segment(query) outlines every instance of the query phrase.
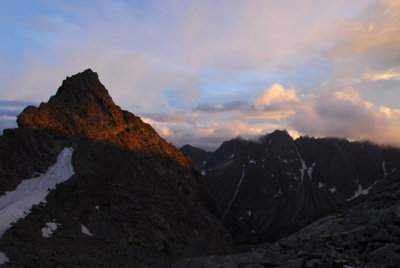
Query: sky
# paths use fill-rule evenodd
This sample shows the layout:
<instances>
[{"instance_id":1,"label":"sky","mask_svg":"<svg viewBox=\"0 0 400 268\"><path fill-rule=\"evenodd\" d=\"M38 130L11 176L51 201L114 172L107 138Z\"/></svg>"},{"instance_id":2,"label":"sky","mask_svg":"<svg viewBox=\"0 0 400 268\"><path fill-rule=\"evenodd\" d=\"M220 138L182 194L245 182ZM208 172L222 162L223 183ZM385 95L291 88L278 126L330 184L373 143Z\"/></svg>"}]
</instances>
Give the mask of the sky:
<instances>
[{"instance_id":1,"label":"sky","mask_svg":"<svg viewBox=\"0 0 400 268\"><path fill-rule=\"evenodd\" d=\"M286 129L294 138L303 135L321 137L330 136L346 138L350 140L369 140L379 144L400 146L400 0L279 0L204 0L116 1L39 0L35 1L0 0L0 130L16 127L16 116L28 105L39 105L53 95L66 77L90 68L97 73L118 106L139 116L154 127L163 138L179 147L187 143L209 150L214 150L224 141L238 136L253 139L278 129Z\"/></svg>"}]
</instances>

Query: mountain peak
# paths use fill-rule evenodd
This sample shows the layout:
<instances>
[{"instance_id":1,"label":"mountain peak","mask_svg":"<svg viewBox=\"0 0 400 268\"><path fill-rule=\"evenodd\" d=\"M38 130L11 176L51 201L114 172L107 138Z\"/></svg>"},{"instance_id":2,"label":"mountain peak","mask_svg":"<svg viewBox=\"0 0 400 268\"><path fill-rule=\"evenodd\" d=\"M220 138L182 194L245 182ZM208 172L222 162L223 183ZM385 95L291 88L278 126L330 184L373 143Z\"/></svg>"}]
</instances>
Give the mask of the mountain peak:
<instances>
[{"instance_id":1,"label":"mountain peak","mask_svg":"<svg viewBox=\"0 0 400 268\"><path fill-rule=\"evenodd\" d=\"M145 123L138 117L127 111L123 110L114 103L106 88L100 81L97 74L90 69L84 71L66 78L57 91L56 95L52 96L47 103L41 103L39 107L29 106L17 117L17 124L22 128L55 130L68 136L81 137L99 141L105 141L122 146L141 151L162 154L171 156L178 162L188 167L193 167L194 163L187 157L186 157L176 148L161 138L158 134L150 125Z\"/></svg>"},{"instance_id":2,"label":"mountain peak","mask_svg":"<svg viewBox=\"0 0 400 268\"><path fill-rule=\"evenodd\" d=\"M289 144L293 142L294 141L292 137L290 136L286 130L278 130L278 129L274 131L273 132L263 136L260 139L261 142L273 141L278 144Z\"/></svg>"},{"instance_id":3,"label":"mountain peak","mask_svg":"<svg viewBox=\"0 0 400 268\"><path fill-rule=\"evenodd\" d=\"M100 81L97 73L92 71L90 68L80 73L67 77L59 88L55 96L52 96L49 101L49 104L57 106L61 105L75 112L90 112L89 109L98 106L104 110L116 106L104 85Z\"/></svg>"}]
</instances>

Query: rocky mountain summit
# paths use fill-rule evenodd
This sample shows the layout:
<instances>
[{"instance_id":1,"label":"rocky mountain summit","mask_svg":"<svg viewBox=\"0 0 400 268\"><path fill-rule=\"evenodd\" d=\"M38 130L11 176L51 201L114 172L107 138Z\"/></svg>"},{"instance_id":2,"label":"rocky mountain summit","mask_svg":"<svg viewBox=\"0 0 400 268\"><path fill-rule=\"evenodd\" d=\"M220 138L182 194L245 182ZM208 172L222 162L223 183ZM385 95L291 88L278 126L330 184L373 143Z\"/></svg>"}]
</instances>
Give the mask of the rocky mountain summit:
<instances>
[{"instance_id":1,"label":"rocky mountain summit","mask_svg":"<svg viewBox=\"0 0 400 268\"><path fill-rule=\"evenodd\" d=\"M27 107L18 117L19 128L6 130L0 138L0 215L0 263L8 267L98 267L167 267L179 258L230 253L233 247L230 236L222 225L220 212L212 196L208 183L193 162L176 148L161 138L150 125L143 123L140 118L116 106L94 72L87 70L64 80L56 95L38 107Z\"/></svg>"},{"instance_id":2,"label":"rocky mountain summit","mask_svg":"<svg viewBox=\"0 0 400 268\"><path fill-rule=\"evenodd\" d=\"M400 170L400 150L392 147L382 147L366 142L350 142L346 140L334 138L317 138L303 137L293 140L287 132L279 130L261 137L259 141L250 141L238 138L223 143L216 151L211 154L202 168L204 173L209 179L213 193L223 214L225 225L234 238L237 244L255 244L267 241L273 241L288 235L316 219L335 211L345 208L356 199L366 195L376 187L381 181L394 172Z\"/></svg>"},{"instance_id":3,"label":"rocky mountain summit","mask_svg":"<svg viewBox=\"0 0 400 268\"><path fill-rule=\"evenodd\" d=\"M106 88L100 82L96 73L89 69L67 78L66 78L58 90L56 95L51 97L47 103L41 103L39 107L29 106L19 115L17 121L19 128L23 128L47 130L53 130L68 136L73 136L86 138L97 141L103 141L139 151L163 154L169 155L180 164L189 167L194 167L193 163L172 145L168 143L156 133L156 132L150 125L145 123L138 117L127 111L123 110L114 103Z\"/></svg>"}]
</instances>

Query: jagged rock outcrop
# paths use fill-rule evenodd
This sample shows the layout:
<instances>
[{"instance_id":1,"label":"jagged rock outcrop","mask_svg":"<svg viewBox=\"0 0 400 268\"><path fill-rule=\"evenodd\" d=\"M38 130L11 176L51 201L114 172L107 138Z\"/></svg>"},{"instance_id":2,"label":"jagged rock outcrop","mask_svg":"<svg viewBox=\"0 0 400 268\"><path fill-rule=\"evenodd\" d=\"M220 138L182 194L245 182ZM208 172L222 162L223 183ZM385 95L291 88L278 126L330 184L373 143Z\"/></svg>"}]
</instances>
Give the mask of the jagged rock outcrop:
<instances>
[{"instance_id":1,"label":"jagged rock outcrop","mask_svg":"<svg viewBox=\"0 0 400 268\"><path fill-rule=\"evenodd\" d=\"M200 168L205 164L207 159L209 158L212 153L196 147L187 144L183 146L180 149L182 153L190 157L197 165Z\"/></svg>"},{"instance_id":2,"label":"jagged rock outcrop","mask_svg":"<svg viewBox=\"0 0 400 268\"><path fill-rule=\"evenodd\" d=\"M104 141L140 151L170 155L179 163L187 167L194 167L193 163L176 148L161 138L151 126L145 123L138 117L127 111L123 110L114 103L106 88L100 82L96 73L89 69L67 78L66 78L58 90L56 95L51 97L47 103L41 103L39 107L29 106L18 116L17 122L20 128L51 130L59 132L69 136L73 136L82 137L98 141Z\"/></svg>"},{"instance_id":3,"label":"jagged rock outcrop","mask_svg":"<svg viewBox=\"0 0 400 268\"><path fill-rule=\"evenodd\" d=\"M209 178L214 195L222 211L225 225L233 236L238 244L257 243L264 241L271 241L290 234L306 224L322 216L347 206L350 201L367 194L383 179L400 168L400 150L392 147L382 147L366 142L350 142L346 140L331 138L323 138L319 139L304 137L294 140L284 131L278 130L270 134L262 136L258 142L239 139L234 139L223 143L208 159L203 168L203 173Z\"/></svg>"},{"instance_id":4,"label":"jagged rock outcrop","mask_svg":"<svg viewBox=\"0 0 400 268\"><path fill-rule=\"evenodd\" d=\"M19 128L4 131L0 139L0 194L15 190L22 180L39 176L55 163L61 150L66 147L73 147L72 164L75 174L47 195L46 202L33 206L29 215L19 220L0 237L0 253L9 259L4 266L17 267L31 267L77 266L94 267L98 266L113 267L167 267L173 262L181 258L215 254L225 254L232 251L232 242L220 219L220 214L207 182L193 162L176 148L163 140L150 125L143 123L140 118L120 109L113 102L106 89L100 83L96 73L87 70L65 80L55 96L51 97L48 103L42 103L39 108L28 107L18 117ZM10 203L0 201L0 216Z\"/></svg>"}]
</instances>

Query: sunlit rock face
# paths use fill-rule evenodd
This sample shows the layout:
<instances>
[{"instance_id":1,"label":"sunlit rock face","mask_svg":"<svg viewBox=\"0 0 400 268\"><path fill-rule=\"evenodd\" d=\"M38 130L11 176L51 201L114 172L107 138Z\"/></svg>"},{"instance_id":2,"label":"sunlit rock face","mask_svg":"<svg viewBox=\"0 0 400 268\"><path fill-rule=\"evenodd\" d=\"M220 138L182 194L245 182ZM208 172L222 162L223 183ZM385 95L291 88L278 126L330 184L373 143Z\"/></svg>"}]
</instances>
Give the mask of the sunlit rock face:
<instances>
[{"instance_id":1,"label":"sunlit rock face","mask_svg":"<svg viewBox=\"0 0 400 268\"><path fill-rule=\"evenodd\" d=\"M382 147L366 142L350 142L346 140L333 138L323 138L319 139L304 137L294 140L284 131L278 130L270 134L262 136L258 142L239 139L234 139L223 143L208 159L202 168L202 173L208 177L215 197L222 212L225 225L234 237L238 244L257 243L265 241L270 241L289 234L315 219L338 209L346 207L349 203L366 196L390 174L400 169L400 150L392 147Z\"/></svg>"},{"instance_id":2,"label":"sunlit rock face","mask_svg":"<svg viewBox=\"0 0 400 268\"><path fill-rule=\"evenodd\" d=\"M57 156L66 148L73 150L71 161L74 174L54 189L45 187L44 191L48 191L45 202L35 205L19 220L8 228L0 238L0 251L4 260L13 267L33 266L37 267L74 266L94 267L98 266L115 267L166 267L181 258L228 253L232 251L233 243L221 220L221 214L212 196L208 182L193 162L176 148L161 138L150 125L143 123L140 118L116 106L94 72L87 70L65 80L55 96L51 97L48 103L42 103L39 108L27 107L18 117L19 128L6 130L0 138L0 196L16 190L23 180L31 179L29 185L34 189L35 178L58 178L48 173L57 160ZM10 212L8 202L0 203L0 215Z\"/></svg>"},{"instance_id":3,"label":"sunlit rock face","mask_svg":"<svg viewBox=\"0 0 400 268\"><path fill-rule=\"evenodd\" d=\"M89 69L65 79L59 88L56 95L51 97L47 103L41 103L39 108L32 106L27 107L18 117L17 121L20 128L24 128L54 130L69 136L74 136L83 137L99 141L106 141L121 146L125 146L136 150L169 155L182 165L189 167L195 166L188 157L186 157L176 148L161 138L158 134L150 125L145 123L138 117L127 111L123 110L114 103L106 88L101 83L96 73Z\"/></svg>"}]
</instances>

